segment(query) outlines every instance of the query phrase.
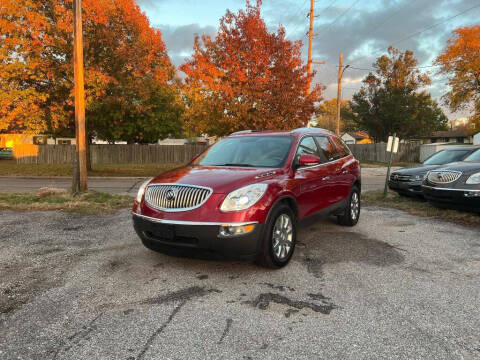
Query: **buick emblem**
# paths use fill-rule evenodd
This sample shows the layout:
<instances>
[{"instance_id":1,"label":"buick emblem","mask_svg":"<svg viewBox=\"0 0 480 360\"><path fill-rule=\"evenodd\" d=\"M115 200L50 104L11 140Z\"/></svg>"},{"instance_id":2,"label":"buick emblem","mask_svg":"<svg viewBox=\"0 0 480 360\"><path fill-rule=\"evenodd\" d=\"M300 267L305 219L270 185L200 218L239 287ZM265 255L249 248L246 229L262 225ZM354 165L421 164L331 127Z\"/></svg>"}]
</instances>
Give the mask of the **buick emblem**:
<instances>
[{"instance_id":1,"label":"buick emblem","mask_svg":"<svg viewBox=\"0 0 480 360\"><path fill-rule=\"evenodd\" d=\"M399 179L399 175L397 174L394 175L394 180L398 180Z\"/></svg>"},{"instance_id":2,"label":"buick emblem","mask_svg":"<svg viewBox=\"0 0 480 360\"><path fill-rule=\"evenodd\" d=\"M438 180L442 180L443 178L443 174L441 173L437 173L437 176Z\"/></svg>"},{"instance_id":3,"label":"buick emblem","mask_svg":"<svg viewBox=\"0 0 480 360\"><path fill-rule=\"evenodd\" d=\"M168 202L172 202L175 198L175 194L174 190L170 189L168 190L167 191L165 195L166 199Z\"/></svg>"}]
</instances>

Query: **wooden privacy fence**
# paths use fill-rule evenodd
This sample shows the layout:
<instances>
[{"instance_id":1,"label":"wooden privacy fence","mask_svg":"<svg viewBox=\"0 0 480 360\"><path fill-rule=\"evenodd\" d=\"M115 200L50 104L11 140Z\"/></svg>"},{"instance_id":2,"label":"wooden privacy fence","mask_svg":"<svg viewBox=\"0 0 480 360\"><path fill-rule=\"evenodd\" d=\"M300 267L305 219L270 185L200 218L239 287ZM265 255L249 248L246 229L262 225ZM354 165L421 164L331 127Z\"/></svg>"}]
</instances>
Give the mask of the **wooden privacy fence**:
<instances>
[{"instance_id":1,"label":"wooden privacy fence","mask_svg":"<svg viewBox=\"0 0 480 360\"><path fill-rule=\"evenodd\" d=\"M187 163L191 158L205 149L207 145L188 145L91 145L90 148L92 164L126 164L130 163L134 164L151 163ZM75 153L75 146L69 145L28 145L14 146L14 156L18 164L72 164ZM352 144L348 145L359 161L388 162L388 157L385 143L375 143L373 144ZM420 152L420 144L404 143L406 144L400 144L398 153L394 157L394 161L401 162L419 162Z\"/></svg>"},{"instance_id":2,"label":"wooden privacy fence","mask_svg":"<svg viewBox=\"0 0 480 360\"><path fill-rule=\"evenodd\" d=\"M92 164L126 164L130 163L134 164L151 163L186 163L199 153L205 149L207 145L188 144L184 145L90 145L90 154ZM75 146L69 145L20 145L14 147L14 156L18 164L72 164L75 153Z\"/></svg>"},{"instance_id":3,"label":"wooden privacy fence","mask_svg":"<svg viewBox=\"0 0 480 360\"><path fill-rule=\"evenodd\" d=\"M387 163L389 159L386 150L387 143L374 143L370 144L349 144L348 146L358 160L362 161L381 162ZM419 162L420 152L420 144L410 143L401 143L399 146L398 153L394 155L393 162Z\"/></svg>"}]
</instances>

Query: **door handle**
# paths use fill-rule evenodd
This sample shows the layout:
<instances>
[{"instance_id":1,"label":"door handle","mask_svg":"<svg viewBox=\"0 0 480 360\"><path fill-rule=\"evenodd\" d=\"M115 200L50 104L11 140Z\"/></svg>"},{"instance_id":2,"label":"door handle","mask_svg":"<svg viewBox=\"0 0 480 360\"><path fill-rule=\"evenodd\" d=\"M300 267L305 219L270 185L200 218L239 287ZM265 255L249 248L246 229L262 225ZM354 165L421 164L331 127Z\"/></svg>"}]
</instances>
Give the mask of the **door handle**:
<instances>
[{"instance_id":1,"label":"door handle","mask_svg":"<svg viewBox=\"0 0 480 360\"><path fill-rule=\"evenodd\" d=\"M330 178L330 176L326 176L321 179L324 181L331 179Z\"/></svg>"}]
</instances>

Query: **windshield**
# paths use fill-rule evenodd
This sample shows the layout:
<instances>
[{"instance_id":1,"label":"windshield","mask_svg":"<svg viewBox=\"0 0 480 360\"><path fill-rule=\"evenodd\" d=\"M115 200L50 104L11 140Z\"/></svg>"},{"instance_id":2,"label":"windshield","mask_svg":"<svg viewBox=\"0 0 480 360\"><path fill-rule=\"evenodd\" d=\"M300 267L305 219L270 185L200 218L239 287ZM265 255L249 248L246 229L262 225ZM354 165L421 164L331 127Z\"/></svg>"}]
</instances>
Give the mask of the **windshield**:
<instances>
[{"instance_id":1,"label":"windshield","mask_svg":"<svg viewBox=\"0 0 480 360\"><path fill-rule=\"evenodd\" d=\"M464 159L464 161L473 162L480 162L480 149L471 154L469 156Z\"/></svg>"},{"instance_id":2,"label":"windshield","mask_svg":"<svg viewBox=\"0 0 480 360\"><path fill-rule=\"evenodd\" d=\"M256 167L268 167L277 168L283 166L288 156L293 139L291 136L243 136L228 138L221 140L215 144L193 162L194 165L209 166L233 166Z\"/></svg>"},{"instance_id":3,"label":"windshield","mask_svg":"<svg viewBox=\"0 0 480 360\"><path fill-rule=\"evenodd\" d=\"M458 161L462 161L463 157L467 155L471 150L443 150L433 155L422 163L425 165L442 165Z\"/></svg>"}]
</instances>

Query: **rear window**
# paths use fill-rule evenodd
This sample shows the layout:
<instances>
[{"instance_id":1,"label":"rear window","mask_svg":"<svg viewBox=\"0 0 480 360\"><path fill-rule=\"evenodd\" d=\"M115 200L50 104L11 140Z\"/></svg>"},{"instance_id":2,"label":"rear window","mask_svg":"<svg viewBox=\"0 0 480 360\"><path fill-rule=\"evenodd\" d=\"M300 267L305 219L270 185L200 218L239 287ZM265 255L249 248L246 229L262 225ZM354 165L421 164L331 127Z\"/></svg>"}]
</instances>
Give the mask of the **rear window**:
<instances>
[{"instance_id":1,"label":"rear window","mask_svg":"<svg viewBox=\"0 0 480 360\"><path fill-rule=\"evenodd\" d=\"M332 136L331 139L337 146L342 157L347 156L351 154L351 152L347 145L339 138L335 136Z\"/></svg>"},{"instance_id":2,"label":"rear window","mask_svg":"<svg viewBox=\"0 0 480 360\"><path fill-rule=\"evenodd\" d=\"M339 152L337 148L329 138L325 136L317 136L315 137L320 148L323 152L327 161L332 161L339 158L340 156Z\"/></svg>"}]
</instances>

